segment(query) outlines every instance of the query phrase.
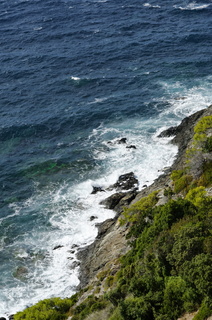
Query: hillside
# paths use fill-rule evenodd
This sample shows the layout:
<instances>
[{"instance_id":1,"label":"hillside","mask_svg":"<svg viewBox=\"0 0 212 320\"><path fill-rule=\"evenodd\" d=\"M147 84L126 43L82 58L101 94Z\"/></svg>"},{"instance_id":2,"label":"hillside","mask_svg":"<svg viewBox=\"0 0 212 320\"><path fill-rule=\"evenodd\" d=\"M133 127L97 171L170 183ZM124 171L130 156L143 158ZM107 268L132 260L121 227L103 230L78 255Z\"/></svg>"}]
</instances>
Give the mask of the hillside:
<instances>
[{"instance_id":1,"label":"hillside","mask_svg":"<svg viewBox=\"0 0 212 320\"><path fill-rule=\"evenodd\" d=\"M55 298L42 301L36 305L16 314L13 319L50 319L93 320L97 319L108 320L166 320L177 319L185 314L190 314L190 319L197 320L203 320L209 318L212 314L212 287L211 283L212 275L212 238L211 234L212 210L212 105L206 109L198 112L182 121L178 127L168 129L160 134L161 137L173 136L171 143L177 144L179 151L174 164L150 186L139 192L134 189L128 192L117 192L111 197L105 200L104 205L115 210L117 214L115 218L106 221L100 225L98 235L94 243L80 251L78 257L81 262L80 283L79 292L70 298L64 299Z\"/></svg>"}]
</instances>

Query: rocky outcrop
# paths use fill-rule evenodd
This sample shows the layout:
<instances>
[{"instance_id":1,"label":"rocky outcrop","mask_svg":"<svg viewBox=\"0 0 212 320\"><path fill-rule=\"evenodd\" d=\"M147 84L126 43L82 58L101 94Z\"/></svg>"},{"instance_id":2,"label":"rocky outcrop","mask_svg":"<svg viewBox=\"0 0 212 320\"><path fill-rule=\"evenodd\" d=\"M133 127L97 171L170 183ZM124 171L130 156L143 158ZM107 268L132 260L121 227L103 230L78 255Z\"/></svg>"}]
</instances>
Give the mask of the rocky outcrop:
<instances>
[{"instance_id":1,"label":"rocky outcrop","mask_svg":"<svg viewBox=\"0 0 212 320\"><path fill-rule=\"evenodd\" d=\"M193 129L200 117L210 115L212 114L212 105L206 109L198 112L184 119L179 126L166 130L160 134L160 137L174 136L171 142L178 146L178 154L172 166L165 171L152 185L139 192L135 190L125 193L121 190L100 203L104 205L108 208L115 210L117 213L116 218L107 220L98 226L99 231L96 240L90 245L80 250L78 254L78 258L81 262L80 269L80 288L82 288L95 279L96 275L101 271L109 268L112 272L117 269L117 258L126 253L129 249L126 239L127 230L127 226L120 226L118 219L119 214L123 211L123 207L136 202L143 197L156 190L162 189L159 195L159 205L164 203L169 199L162 194L164 189L170 187L170 174L172 170L181 169L185 164L185 151L191 142L193 135ZM113 188L118 189L123 187L127 187L126 181L122 183L122 177L128 177L132 187L137 181L132 172L120 177L116 184L113 185Z\"/></svg>"}]
</instances>

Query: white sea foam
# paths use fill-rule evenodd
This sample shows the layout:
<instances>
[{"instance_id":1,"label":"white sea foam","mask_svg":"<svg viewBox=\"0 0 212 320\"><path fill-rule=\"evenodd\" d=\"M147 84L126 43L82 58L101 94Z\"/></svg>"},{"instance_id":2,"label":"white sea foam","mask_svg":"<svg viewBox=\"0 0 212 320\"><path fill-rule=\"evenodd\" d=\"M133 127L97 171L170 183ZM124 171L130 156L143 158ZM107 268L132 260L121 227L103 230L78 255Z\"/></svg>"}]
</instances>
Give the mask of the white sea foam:
<instances>
[{"instance_id":1,"label":"white sea foam","mask_svg":"<svg viewBox=\"0 0 212 320\"><path fill-rule=\"evenodd\" d=\"M43 27L34 27L33 30L35 31L39 31L43 29Z\"/></svg>"},{"instance_id":2,"label":"white sea foam","mask_svg":"<svg viewBox=\"0 0 212 320\"><path fill-rule=\"evenodd\" d=\"M82 79L79 77L71 76L71 79L75 81L80 81Z\"/></svg>"},{"instance_id":3,"label":"white sea foam","mask_svg":"<svg viewBox=\"0 0 212 320\"><path fill-rule=\"evenodd\" d=\"M210 4L197 4L196 2L192 2L187 5L183 7L181 6L174 5L174 9L175 8L182 10L199 10L204 9L210 6Z\"/></svg>"},{"instance_id":4,"label":"white sea foam","mask_svg":"<svg viewBox=\"0 0 212 320\"><path fill-rule=\"evenodd\" d=\"M161 8L161 6L159 5L152 5L149 3L144 3L143 5L144 7L155 8Z\"/></svg>"}]
</instances>

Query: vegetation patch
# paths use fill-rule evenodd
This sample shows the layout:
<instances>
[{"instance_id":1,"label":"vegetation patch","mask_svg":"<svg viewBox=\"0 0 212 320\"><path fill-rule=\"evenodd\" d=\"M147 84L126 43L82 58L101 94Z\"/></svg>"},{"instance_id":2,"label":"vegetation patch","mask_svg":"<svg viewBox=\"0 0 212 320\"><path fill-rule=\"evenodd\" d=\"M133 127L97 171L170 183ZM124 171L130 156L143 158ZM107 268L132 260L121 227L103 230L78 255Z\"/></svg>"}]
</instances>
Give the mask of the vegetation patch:
<instances>
[{"instance_id":1,"label":"vegetation patch","mask_svg":"<svg viewBox=\"0 0 212 320\"><path fill-rule=\"evenodd\" d=\"M70 298L65 299L55 298L43 300L39 302L33 306L28 308L21 312L19 312L15 315L14 316L14 320L62 320L67 318L70 307L74 305L77 301L78 299L78 295L76 294Z\"/></svg>"}]
</instances>

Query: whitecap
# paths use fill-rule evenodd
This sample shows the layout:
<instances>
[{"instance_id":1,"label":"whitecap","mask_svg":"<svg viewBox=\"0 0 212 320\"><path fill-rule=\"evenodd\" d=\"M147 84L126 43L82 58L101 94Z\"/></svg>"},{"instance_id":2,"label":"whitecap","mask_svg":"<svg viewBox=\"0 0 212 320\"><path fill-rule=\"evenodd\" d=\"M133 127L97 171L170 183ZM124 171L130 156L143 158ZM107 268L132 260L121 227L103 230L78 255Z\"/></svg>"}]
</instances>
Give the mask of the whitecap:
<instances>
[{"instance_id":1,"label":"whitecap","mask_svg":"<svg viewBox=\"0 0 212 320\"><path fill-rule=\"evenodd\" d=\"M199 10L204 9L210 6L210 4L197 4L196 2L192 2L190 3L186 6L185 7L174 5L173 7L177 9L184 10Z\"/></svg>"},{"instance_id":2,"label":"whitecap","mask_svg":"<svg viewBox=\"0 0 212 320\"><path fill-rule=\"evenodd\" d=\"M144 3L143 5L144 7L155 8L161 8L161 6L157 5L152 5L149 3Z\"/></svg>"},{"instance_id":3,"label":"whitecap","mask_svg":"<svg viewBox=\"0 0 212 320\"><path fill-rule=\"evenodd\" d=\"M35 31L39 31L43 29L43 27L34 27L33 30Z\"/></svg>"},{"instance_id":4,"label":"whitecap","mask_svg":"<svg viewBox=\"0 0 212 320\"><path fill-rule=\"evenodd\" d=\"M71 79L75 81L80 81L82 79L80 77L72 76L71 75Z\"/></svg>"}]
</instances>

